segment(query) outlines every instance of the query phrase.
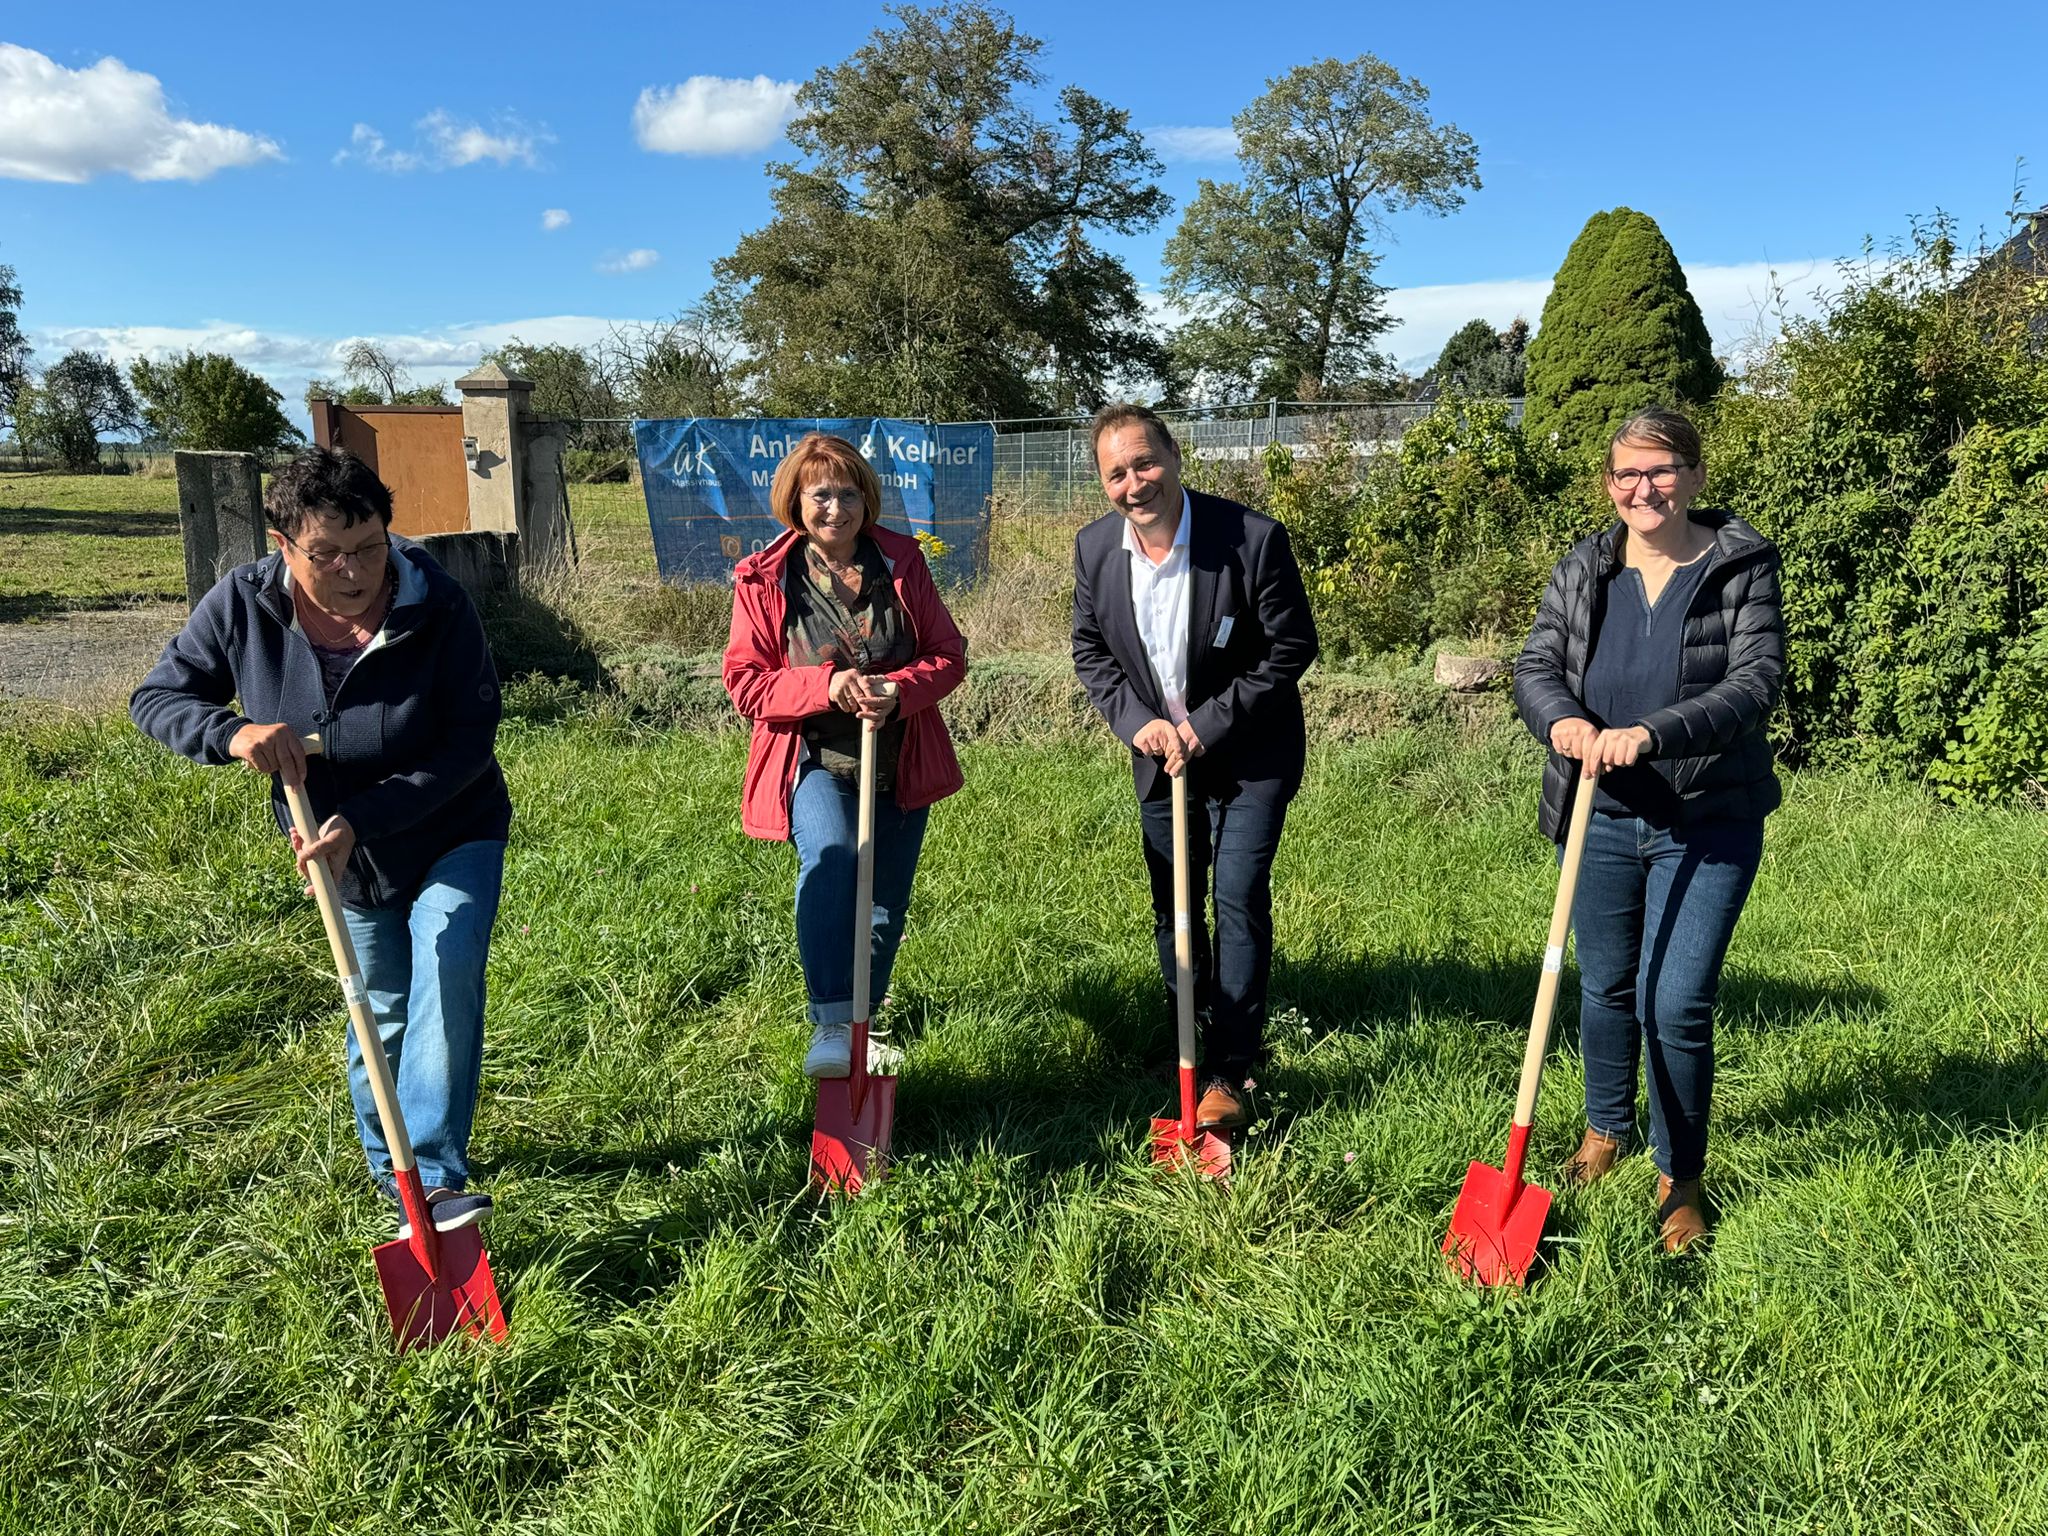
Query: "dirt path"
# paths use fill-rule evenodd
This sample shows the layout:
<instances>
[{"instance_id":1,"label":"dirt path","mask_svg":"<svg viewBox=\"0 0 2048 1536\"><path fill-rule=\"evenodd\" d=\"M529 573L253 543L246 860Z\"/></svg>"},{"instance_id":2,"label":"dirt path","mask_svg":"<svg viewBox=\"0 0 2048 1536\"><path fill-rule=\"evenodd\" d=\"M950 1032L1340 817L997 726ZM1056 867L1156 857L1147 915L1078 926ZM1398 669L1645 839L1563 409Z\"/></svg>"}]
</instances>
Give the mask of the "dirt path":
<instances>
[{"instance_id":1,"label":"dirt path","mask_svg":"<svg viewBox=\"0 0 2048 1536\"><path fill-rule=\"evenodd\" d=\"M62 613L36 621L0 624L0 697L46 700L88 709L119 706L150 667L187 616L183 603L150 603L115 610Z\"/></svg>"}]
</instances>

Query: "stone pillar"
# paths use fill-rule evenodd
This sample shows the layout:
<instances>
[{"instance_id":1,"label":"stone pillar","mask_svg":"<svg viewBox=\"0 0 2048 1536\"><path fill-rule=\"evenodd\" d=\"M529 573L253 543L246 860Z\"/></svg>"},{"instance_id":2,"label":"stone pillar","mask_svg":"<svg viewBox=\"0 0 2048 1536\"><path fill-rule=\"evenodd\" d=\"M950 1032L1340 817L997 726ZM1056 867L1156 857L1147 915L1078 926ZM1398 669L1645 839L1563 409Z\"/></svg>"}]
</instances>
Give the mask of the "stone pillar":
<instances>
[{"instance_id":1,"label":"stone pillar","mask_svg":"<svg viewBox=\"0 0 2048 1536\"><path fill-rule=\"evenodd\" d=\"M455 383L462 396L462 426L468 471L469 530L519 533L525 520L525 419L533 385L529 381L509 374L495 363L486 363Z\"/></svg>"},{"instance_id":2,"label":"stone pillar","mask_svg":"<svg viewBox=\"0 0 2048 1536\"><path fill-rule=\"evenodd\" d=\"M562 571L575 566L577 558L563 463L569 429L567 423L528 418L526 422L527 447L524 508L519 534L519 552L522 565L529 570Z\"/></svg>"},{"instance_id":3,"label":"stone pillar","mask_svg":"<svg viewBox=\"0 0 2048 1536\"><path fill-rule=\"evenodd\" d=\"M174 454L185 565L188 607L193 607L232 568L260 558L267 550L257 457L250 453L179 450Z\"/></svg>"}]
</instances>

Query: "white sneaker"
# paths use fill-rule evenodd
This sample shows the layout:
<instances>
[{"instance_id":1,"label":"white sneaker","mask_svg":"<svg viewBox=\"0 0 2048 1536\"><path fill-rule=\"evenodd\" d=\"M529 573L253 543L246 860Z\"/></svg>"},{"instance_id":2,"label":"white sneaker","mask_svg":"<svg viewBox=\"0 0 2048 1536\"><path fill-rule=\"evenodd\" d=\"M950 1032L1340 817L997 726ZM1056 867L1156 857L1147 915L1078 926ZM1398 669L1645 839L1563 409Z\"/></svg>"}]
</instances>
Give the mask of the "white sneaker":
<instances>
[{"instance_id":1,"label":"white sneaker","mask_svg":"<svg viewBox=\"0 0 2048 1536\"><path fill-rule=\"evenodd\" d=\"M844 1078L850 1075L852 1047L850 1024L816 1024L804 1064L804 1075L815 1079Z\"/></svg>"}]
</instances>

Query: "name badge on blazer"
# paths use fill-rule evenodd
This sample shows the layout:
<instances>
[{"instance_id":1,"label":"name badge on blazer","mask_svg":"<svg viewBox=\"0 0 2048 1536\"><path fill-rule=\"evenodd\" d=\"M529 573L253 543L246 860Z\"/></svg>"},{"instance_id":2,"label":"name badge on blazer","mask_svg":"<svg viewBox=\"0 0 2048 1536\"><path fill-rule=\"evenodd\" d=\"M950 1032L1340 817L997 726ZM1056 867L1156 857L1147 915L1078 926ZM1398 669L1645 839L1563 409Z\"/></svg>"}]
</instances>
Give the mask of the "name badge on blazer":
<instances>
[{"instance_id":1,"label":"name badge on blazer","mask_svg":"<svg viewBox=\"0 0 2048 1536\"><path fill-rule=\"evenodd\" d=\"M1234 627L1234 615L1226 615L1218 624L1215 634L1213 648L1221 649L1227 646Z\"/></svg>"}]
</instances>

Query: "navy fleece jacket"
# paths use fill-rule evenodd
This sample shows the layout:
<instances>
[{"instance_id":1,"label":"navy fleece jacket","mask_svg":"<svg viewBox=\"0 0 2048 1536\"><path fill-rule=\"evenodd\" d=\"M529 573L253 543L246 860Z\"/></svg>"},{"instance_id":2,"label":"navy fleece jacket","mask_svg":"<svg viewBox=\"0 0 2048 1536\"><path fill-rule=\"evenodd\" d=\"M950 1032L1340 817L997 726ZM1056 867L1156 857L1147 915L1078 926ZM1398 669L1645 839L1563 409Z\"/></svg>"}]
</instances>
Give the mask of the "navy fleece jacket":
<instances>
[{"instance_id":1,"label":"navy fleece jacket","mask_svg":"<svg viewBox=\"0 0 2048 1536\"><path fill-rule=\"evenodd\" d=\"M318 821L339 813L353 826L358 842L339 884L344 902L361 908L409 903L435 860L462 843L506 838L512 806L493 748L501 709L498 684L478 613L463 589L419 547L394 536L399 588L381 636L354 664L329 706L311 644L296 627L283 561L276 553L228 572L206 596L130 699L130 714L140 729L180 754L207 765L229 763L228 743L245 724L283 721L322 738L322 755L309 761L307 792ZM290 826L282 785L272 783L273 809L281 830Z\"/></svg>"}]
</instances>

